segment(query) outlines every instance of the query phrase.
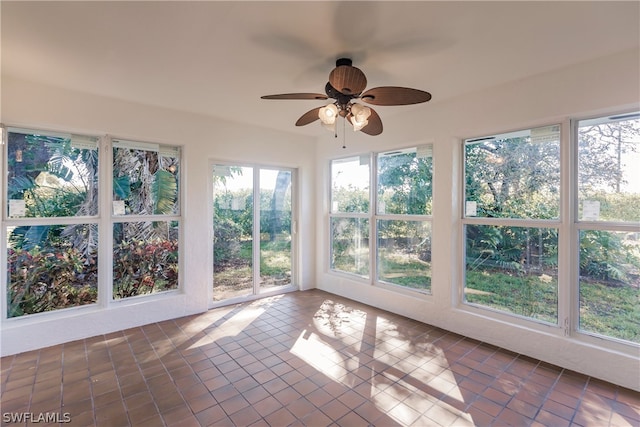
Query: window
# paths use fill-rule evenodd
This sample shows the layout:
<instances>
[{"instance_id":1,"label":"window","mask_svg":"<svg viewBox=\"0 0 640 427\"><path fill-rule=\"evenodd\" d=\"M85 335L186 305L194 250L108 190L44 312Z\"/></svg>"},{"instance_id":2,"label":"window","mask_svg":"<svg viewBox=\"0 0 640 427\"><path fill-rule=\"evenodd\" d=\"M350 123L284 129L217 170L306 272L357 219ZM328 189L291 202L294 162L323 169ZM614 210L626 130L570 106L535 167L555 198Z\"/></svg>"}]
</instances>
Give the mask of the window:
<instances>
[{"instance_id":1,"label":"window","mask_svg":"<svg viewBox=\"0 0 640 427\"><path fill-rule=\"evenodd\" d=\"M370 217L369 213L370 199L370 157L367 155L335 160L331 162L331 192L330 196L331 204L330 226L331 232L331 254L330 269L358 275L364 277L369 277L370 262L369 257L370 252L369 245Z\"/></svg>"},{"instance_id":2,"label":"window","mask_svg":"<svg viewBox=\"0 0 640 427\"><path fill-rule=\"evenodd\" d=\"M432 211L432 155L430 146L379 153L377 157L377 192L376 237L377 247L376 254L377 280L381 282L427 292L431 290L431 222L430 218Z\"/></svg>"},{"instance_id":3,"label":"window","mask_svg":"<svg viewBox=\"0 0 640 427\"><path fill-rule=\"evenodd\" d=\"M293 171L289 169L234 165L216 164L213 167L213 223L214 233L213 250L214 256L213 301L218 301L249 296L280 289L293 284L293 199L292 194Z\"/></svg>"},{"instance_id":4,"label":"window","mask_svg":"<svg viewBox=\"0 0 640 427\"><path fill-rule=\"evenodd\" d=\"M640 343L640 243L640 174L637 169L640 164L640 113L635 113L577 121L577 139L577 196L576 217L578 246L579 328L582 332Z\"/></svg>"},{"instance_id":5,"label":"window","mask_svg":"<svg viewBox=\"0 0 640 427\"><path fill-rule=\"evenodd\" d=\"M112 207L113 229L113 282L112 299L120 299L140 295L150 294L179 288L178 259L180 220L180 152L178 147L127 141L113 140L113 196Z\"/></svg>"},{"instance_id":6,"label":"window","mask_svg":"<svg viewBox=\"0 0 640 427\"><path fill-rule=\"evenodd\" d=\"M178 261L180 218L180 151L178 147L118 140L109 141L106 137L102 142L96 137L8 128L4 168L7 178L4 189L7 202L3 217L3 230L5 234L7 275L6 296L3 300L3 316L10 318L99 303L98 296L104 296L103 306L110 300L149 294L179 288ZM101 206L99 192L105 188L99 177L112 177L113 196L110 206ZM109 241L113 242L111 254L98 253ZM112 237L100 235L99 230L111 229ZM98 271L98 258L107 269ZM112 277L107 273L111 267Z\"/></svg>"},{"instance_id":7,"label":"window","mask_svg":"<svg viewBox=\"0 0 640 427\"><path fill-rule=\"evenodd\" d=\"M465 272L464 299L466 303L554 324L558 324L558 235L560 212L560 125L555 125L492 136L465 140L464 151L465 202L464 206Z\"/></svg>"},{"instance_id":8,"label":"window","mask_svg":"<svg viewBox=\"0 0 640 427\"><path fill-rule=\"evenodd\" d=\"M97 138L41 132L9 128L7 133L6 156L7 181L6 186L7 208L4 221L7 250L7 274L6 317L15 317L96 303L98 295L98 149Z\"/></svg>"},{"instance_id":9,"label":"window","mask_svg":"<svg viewBox=\"0 0 640 427\"><path fill-rule=\"evenodd\" d=\"M379 153L375 157L374 170L372 175L369 155L333 160L331 164L331 210L330 214L331 246L330 268L335 271L357 275L364 278L371 278L371 272L375 272L374 278L378 283L430 293L431 259L432 158L430 145L418 147ZM373 175L375 182L373 193L370 184ZM376 239L368 238L372 231ZM369 208L375 205L375 211Z\"/></svg>"}]
</instances>

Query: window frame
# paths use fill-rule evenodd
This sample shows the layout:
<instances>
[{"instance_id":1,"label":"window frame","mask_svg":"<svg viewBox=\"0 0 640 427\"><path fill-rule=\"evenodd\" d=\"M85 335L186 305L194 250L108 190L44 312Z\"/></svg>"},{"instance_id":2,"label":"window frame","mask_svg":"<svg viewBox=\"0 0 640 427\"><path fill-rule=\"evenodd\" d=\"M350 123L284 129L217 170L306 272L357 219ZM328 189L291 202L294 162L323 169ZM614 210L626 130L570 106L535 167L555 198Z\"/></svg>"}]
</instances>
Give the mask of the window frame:
<instances>
[{"instance_id":1,"label":"window frame","mask_svg":"<svg viewBox=\"0 0 640 427\"><path fill-rule=\"evenodd\" d=\"M327 198L329 202L327 220L328 239L327 260L326 266L328 273L359 281L369 285L420 298L429 298L434 297L430 281L428 290L418 289L388 282L380 279L379 263L378 226L379 221L427 222L430 227L430 235L432 235L433 227L433 208L430 214L379 214L378 193L378 160L380 155L396 151L406 151L426 149L433 160L433 143L429 141L424 142L402 147L360 154L356 153L351 155L333 158L328 160L329 181ZM341 218L348 219L359 219L368 220L369 237L368 256L369 264L368 275L361 275L336 269L332 267L333 245L332 220ZM369 175L369 207L367 212L334 212L332 208L333 194L333 163L352 158L364 159L365 155L368 159ZM432 170L432 183L433 181L433 168Z\"/></svg>"},{"instance_id":2,"label":"window frame","mask_svg":"<svg viewBox=\"0 0 640 427\"><path fill-rule=\"evenodd\" d=\"M455 293L456 298L452 301L453 305L462 310L484 316L488 315L498 320L547 331L562 332L566 334L568 318L566 299L563 295L563 290L561 284L566 276L566 272L560 270L564 252L562 248L566 246L567 242L563 230L567 208L563 202L566 198L563 194L568 194L566 167L562 167L567 156L566 149L569 136L565 124L561 122L537 124L526 127L497 132L483 136L474 136L460 139L461 154L460 158L461 164L459 179L460 184L460 197L459 210L460 226L459 253L460 283ZM474 225L498 227L534 228L543 229L556 229L558 234L558 264L557 279L558 283L556 291L557 299L557 322L555 323L533 318L480 304L466 301L465 293L466 285L466 249L467 225ZM546 219L508 217L484 217L467 215L466 208L466 148L468 141L472 142L486 140L495 136L507 135L552 126L559 126L559 180L558 217Z\"/></svg>"},{"instance_id":3,"label":"window frame","mask_svg":"<svg viewBox=\"0 0 640 427\"><path fill-rule=\"evenodd\" d=\"M127 215L117 216L113 215L112 205L113 183L111 178L113 171L113 140L112 136L87 133L75 133L48 130L37 127L15 126L0 124L0 133L2 137L0 144L0 168L3 172L0 177L0 182L3 204L3 211L0 218L5 235L9 227L21 225L53 225L92 224L97 226L98 231L97 258L97 299L95 303L65 307L54 310L12 317L8 317L7 309L8 305L7 296L8 276L3 274L0 278L3 293L0 297L0 320L9 324L32 324L48 319L64 318L81 312L85 313L107 310L126 305L137 304L143 301L166 298L184 292L184 278L183 257L178 249L178 288L167 291L142 295L118 300L112 299L113 287L113 227L115 223L131 221L178 221L178 247L182 249L184 238L184 221L182 217L184 210L184 176L186 168L183 144L153 144L177 148L180 158L180 169L178 175L178 188L177 213L170 215L158 215L151 218L146 215ZM98 153L97 179L98 183L98 195L95 215L84 215L61 217L28 217L14 218L9 216L8 207L8 182L5 175L8 171L8 134L13 131L36 135L71 138L76 137L95 140ZM8 260L8 242L5 236L0 243L0 260L6 268Z\"/></svg>"},{"instance_id":4,"label":"window frame","mask_svg":"<svg viewBox=\"0 0 640 427\"><path fill-rule=\"evenodd\" d=\"M103 241L112 255L108 257L110 261L106 271L107 285L103 286L104 297L108 304L119 305L134 304L143 299L155 298L184 292L184 274L182 249L184 245L184 221L181 216L184 209L184 165L183 146L170 144L153 143L142 141L109 137L108 143L104 144L107 152L108 172L112 177L114 169L114 159L113 154L115 148L125 148L152 151L157 148L159 156L163 147L167 149L175 149L180 162L178 174L177 190L178 196L176 203L178 213L168 214L129 214L115 215L114 208L113 179L107 179L108 187L105 196L106 201L103 205L103 213L108 220L109 226L105 232L106 237ZM113 296L114 279L113 275L114 259L114 244L113 231L115 224L135 223L138 222L178 222L178 279L178 288L162 291L116 299ZM123 146L117 146L119 142L123 142Z\"/></svg>"},{"instance_id":5,"label":"window frame","mask_svg":"<svg viewBox=\"0 0 640 427\"><path fill-rule=\"evenodd\" d=\"M580 232L584 230L625 231L638 231L638 224L601 221L579 221L578 166L578 122L607 116L606 112L592 115L577 116L560 120L560 195L559 218L543 220L471 217L465 215L466 180L465 141L476 138L460 138L459 145L461 152L460 161L461 167L458 176L460 200L458 204L458 212L460 236L457 241L459 258L458 267L460 274L459 284L454 291L452 305L458 309L472 314L571 339L591 345L602 346L625 353L636 351L640 347L639 343L587 331L580 330L580 299L579 278ZM466 225L483 225L556 228L558 232L558 321L557 325L480 305L464 302L466 265L465 260L466 234ZM613 110L608 116L622 115L637 112L637 108L622 110ZM530 128L550 126L548 123L533 124ZM510 133L506 131L495 134Z\"/></svg>"},{"instance_id":6,"label":"window frame","mask_svg":"<svg viewBox=\"0 0 640 427\"><path fill-rule=\"evenodd\" d=\"M294 290L300 289L299 266L299 234L298 230L299 218L298 169L294 167L271 164L265 164L246 162L238 162L214 159L209 159L208 166L208 208L210 221L209 226L209 249L208 264L211 269L210 280L208 285L208 308L214 308L238 302L262 298ZM240 167L252 169L252 194L254 202L252 216L252 237L258 236L259 243L261 212L260 197L255 198L255 194L260 195L261 187L260 172L264 170L289 172L291 177L290 187L291 201L291 248L290 252L291 264L291 276L290 283L273 289L263 290L260 279L260 273L261 253L258 245L252 245L252 285L251 294L219 300L214 300L214 265L215 261L213 244L214 240L215 226L213 221L214 213L214 198L215 184L213 179L216 167Z\"/></svg>"},{"instance_id":7,"label":"window frame","mask_svg":"<svg viewBox=\"0 0 640 427\"><path fill-rule=\"evenodd\" d=\"M43 225L47 226L64 225L96 225L98 229L98 250L97 254L98 262L97 294L95 303L65 307L52 310L12 317L8 317L8 307L7 292L9 284L8 275L4 274L0 278L0 283L2 287L2 291L0 308L2 312L0 318L1 322L21 322L50 317L57 317L61 313L81 311L92 311L102 308L105 303L100 294L101 287L100 280L102 256L100 250L100 244L102 233L100 226L100 199L105 191L102 177L104 170L100 143L101 137L97 135L85 134L75 134L68 132L54 131L37 128L6 126L2 124L0 128L2 138L1 145L0 170L2 170L0 181L3 204L2 214L0 217L4 234L0 244L1 255L0 261L6 270L8 259L8 249L7 232L9 228L17 226L32 226ZM74 139L73 137L84 139L94 139L98 153L98 169L96 174L98 182L98 206L96 206L95 215L59 216L51 217L9 217L9 198L7 177L9 172L8 157L9 133L13 132L29 135L39 135L49 137Z\"/></svg>"},{"instance_id":8,"label":"window frame","mask_svg":"<svg viewBox=\"0 0 640 427\"><path fill-rule=\"evenodd\" d=\"M570 321L571 327L568 333L579 340L599 345L604 342L612 348L628 349L630 347L638 349L640 344L635 342L582 329L580 325L581 321L580 311L581 307L580 298L580 235L582 231L631 232L640 232L640 223L629 221L587 220L581 219L579 215L580 211L579 176L580 172L579 157L579 130L581 122L622 116L633 115L638 119L640 111L636 108L620 110L615 110L608 114L604 113L572 117L569 121L571 132L571 179L570 188L571 192L569 221L570 227L569 235L571 240L570 269Z\"/></svg>"},{"instance_id":9,"label":"window frame","mask_svg":"<svg viewBox=\"0 0 640 427\"><path fill-rule=\"evenodd\" d=\"M380 276L378 234L378 227L379 221L388 221L425 222L429 224L429 234L431 237L433 230L433 207L430 214L412 214L408 213L398 214L379 213L378 187L379 183L379 169L378 167L380 156L397 151L401 152L416 151L416 158L421 150L425 150L429 153L425 155L432 158L432 171L431 180L433 189L433 143L426 142L421 144L417 144L407 147L376 152L372 154L374 170L372 172L373 181L372 186L372 204L374 208L372 211L372 219L373 237L369 241L374 241L373 260L372 264L374 273L374 279L373 283L378 286L411 295L420 294L418 295L430 296L433 294L430 275L428 289L416 289L382 280ZM430 202L433 204L433 195Z\"/></svg>"},{"instance_id":10,"label":"window frame","mask_svg":"<svg viewBox=\"0 0 640 427\"><path fill-rule=\"evenodd\" d=\"M329 173L328 198L329 202L328 211L329 211L327 224L329 232L328 241L328 262L327 267L329 272L365 282L371 282L371 273L375 260L373 257L371 249L371 237L374 231L371 219L371 208L374 201L373 196L374 187L372 183L373 176L372 153L356 154L330 159L328 167ZM369 240L369 251L368 256L369 266L367 276L336 269L332 266L333 252L333 240L332 225L333 219L355 219L368 220ZM338 162L358 158L360 159L360 164L363 165L362 159L367 158L367 165L369 169L368 207L367 212L344 212L334 211L332 206L333 202L333 165L334 161Z\"/></svg>"}]
</instances>

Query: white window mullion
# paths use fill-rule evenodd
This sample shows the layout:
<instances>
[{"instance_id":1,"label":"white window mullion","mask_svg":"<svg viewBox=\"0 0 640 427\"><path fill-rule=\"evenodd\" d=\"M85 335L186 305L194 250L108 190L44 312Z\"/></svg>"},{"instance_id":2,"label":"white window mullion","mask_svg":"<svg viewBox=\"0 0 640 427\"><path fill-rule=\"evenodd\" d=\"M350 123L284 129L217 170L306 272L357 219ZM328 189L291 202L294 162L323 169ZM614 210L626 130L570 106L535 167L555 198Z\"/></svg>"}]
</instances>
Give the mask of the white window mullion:
<instances>
[{"instance_id":1,"label":"white window mullion","mask_svg":"<svg viewBox=\"0 0 640 427\"><path fill-rule=\"evenodd\" d=\"M369 220L369 231L370 235L369 242L369 263L370 267L369 272L369 283L372 285L376 283L378 279L378 270L377 261L378 255L377 228L377 208L378 204L377 197L377 154L369 156L370 183L369 188L370 193L369 196L370 203L368 216Z\"/></svg>"},{"instance_id":2,"label":"white window mullion","mask_svg":"<svg viewBox=\"0 0 640 427\"><path fill-rule=\"evenodd\" d=\"M7 194L7 185L5 185L5 171L9 170L6 163L8 147L7 134L6 128L3 125L0 129L2 133L2 145L0 145L0 170L4 171L0 175L0 180L1 196L0 198L3 211L0 215L0 220L2 224L1 228L3 235L0 245L0 249L1 253L0 258L3 267L2 271L6 271L7 267L7 236L8 234L6 221L8 200ZM4 320L7 319L7 289L8 281L7 274L0 274L0 284L2 291L0 297L0 308L2 312L0 315L0 319Z\"/></svg>"},{"instance_id":3,"label":"white window mullion","mask_svg":"<svg viewBox=\"0 0 640 427\"><path fill-rule=\"evenodd\" d=\"M261 238L260 233L260 203L261 199L260 192L260 167L253 167L253 232L252 253L253 291L254 295L258 294L260 290L260 242Z\"/></svg>"},{"instance_id":4,"label":"white window mullion","mask_svg":"<svg viewBox=\"0 0 640 427\"><path fill-rule=\"evenodd\" d=\"M99 147L101 153L100 157L99 178L102 184L99 189L99 214L102 219L99 223L99 230L98 289L98 303L101 307L106 308L112 300L113 286L113 228L112 207L113 181L112 177L113 161L113 157L112 142L110 136L106 136L101 139Z\"/></svg>"},{"instance_id":5,"label":"white window mullion","mask_svg":"<svg viewBox=\"0 0 640 427\"><path fill-rule=\"evenodd\" d=\"M572 225L575 217L574 200L578 200L576 194L577 172L576 168L577 160L577 145L573 144L576 127L566 120L562 125L560 151L561 176L560 191L561 196L560 215L560 223L558 233L558 325L565 336L571 336L577 324L578 316L577 308L578 296L576 283L577 265L578 260L575 255L577 248L577 235L573 230Z\"/></svg>"},{"instance_id":6,"label":"white window mullion","mask_svg":"<svg viewBox=\"0 0 640 427\"><path fill-rule=\"evenodd\" d=\"M291 169L291 194L292 198L291 203L291 254L291 284L297 287L297 289L301 289L302 283L301 277L299 275L300 270L299 267L299 255L300 251L299 246L299 242L300 234L298 230L299 224L299 219L298 215L299 209L299 205L298 205L300 198L298 194L298 187L297 183L298 177L297 169Z\"/></svg>"}]
</instances>

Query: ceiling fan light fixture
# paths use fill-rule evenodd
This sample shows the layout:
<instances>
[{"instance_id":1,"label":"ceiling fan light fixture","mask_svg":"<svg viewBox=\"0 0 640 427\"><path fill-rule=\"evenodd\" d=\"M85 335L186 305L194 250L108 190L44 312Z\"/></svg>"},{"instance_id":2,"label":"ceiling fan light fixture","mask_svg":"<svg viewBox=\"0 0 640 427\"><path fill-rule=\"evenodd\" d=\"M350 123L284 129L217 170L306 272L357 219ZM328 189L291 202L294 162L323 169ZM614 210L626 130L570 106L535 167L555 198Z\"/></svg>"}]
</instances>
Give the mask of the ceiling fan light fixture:
<instances>
[{"instance_id":1,"label":"ceiling fan light fixture","mask_svg":"<svg viewBox=\"0 0 640 427\"><path fill-rule=\"evenodd\" d=\"M355 103L351 105L351 122L355 131L358 131L365 127L368 123L368 119L371 114L371 109L363 105Z\"/></svg>"},{"instance_id":2,"label":"ceiling fan light fixture","mask_svg":"<svg viewBox=\"0 0 640 427\"><path fill-rule=\"evenodd\" d=\"M338 115L338 109L336 105L332 103L325 106L319 109L318 115L323 124L328 125L336 124L334 123Z\"/></svg>"},{"instance_id":3,"label":"ceiling fan light fixture","mask_svg":"<svg viewBox=\"0 0 640 427\"><path fill-rule=\"evenodd\" d=\"M307 93L290 93L262 96L261 99L274 99L321 100L332 99L333 103L320 107L314 108L306 112L295 122L295 126L305 126L319 119L323 126L335 134L336 122L339 115L353 126L354 131L360 131L371 136L380 135L384 129L379 114L374 109L355 102L358 100L367 104L387 106L419 104L431 100L431 94L422 90L397 86L385 86L375 87L364 92L367 82L366 76L361 70L353 66L351 58L339 58L336 62L336 67L329 73L329 80L325 86L325 94Z\"/></svg>"},{"instance_id":4,"label":"ceiling fan light fixture","mask_svg":"<svg viewBox=\"0 0 640 427\"><path fill-rule=\"evenodd\" d=\"M321 122L322 127L331 132L335 134L336 132L336 122L334 121L330 124L322 122L322 124Z\"/></svg>"}]
</instances>

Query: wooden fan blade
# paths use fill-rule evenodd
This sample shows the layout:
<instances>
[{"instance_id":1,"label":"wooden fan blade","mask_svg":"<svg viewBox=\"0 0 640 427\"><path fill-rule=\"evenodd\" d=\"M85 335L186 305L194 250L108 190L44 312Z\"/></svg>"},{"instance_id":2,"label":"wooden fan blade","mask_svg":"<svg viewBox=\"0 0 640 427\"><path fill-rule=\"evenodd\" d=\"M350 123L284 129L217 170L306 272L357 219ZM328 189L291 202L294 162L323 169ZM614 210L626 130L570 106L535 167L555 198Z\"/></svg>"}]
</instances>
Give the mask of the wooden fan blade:
<instances>
[{"instance_id":1,"label":"wooden fan blade","mask_svg":"<svg viewBox=\"0 0 640 427\"><path fill-rule=\"evenodd\" d=\"M381 134L383 130L383 127L381 119L375 110L371 109L371 114L368 118L368 123L365 127L360 130L369 135L373 136Z\"/></svg>"},{"instance_id":2,"label":"wooden fan blade","mask_svg":"<svg viewBox=\"0 0 640 427\"><path fill-rule=\"evenodd\" d=\"M326 95L322 94L312 93L291 93L287 94L266 95L261 97L261 99L292 100L324 100L328 99Z\"/></svg>"},{"instance_id":3,"label":"wooden fan blade","mask_svg":"<svg viewBox=\"0 0 640 427\"><path fill-rule=\"evenodd\" d=\"M321 107L317 107L307 112L300 117L295 124L297 126L303 126L311 123L319 119L319 111Z\"/></svg>"},{"instance_id":4,"label":"wooden fan blade","mask_svg":"<svg viewBox=\"0 0 640 427\"><path fill-rule=\"evenodd\" d=\"M389 106L398 105L405 105L421 103L429 101L431 98L431 94L421 90L403 87L387 86L383 86L370 89L362 94L360 98L365 102L375 105Z\"/></svg>"}]
</instances>

